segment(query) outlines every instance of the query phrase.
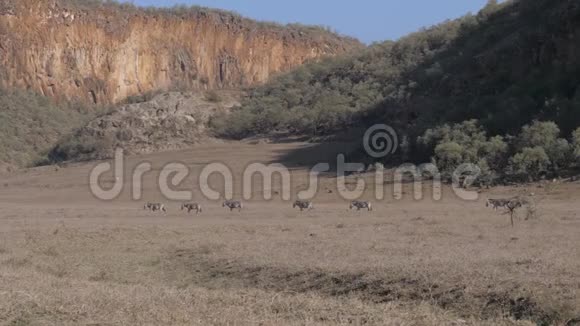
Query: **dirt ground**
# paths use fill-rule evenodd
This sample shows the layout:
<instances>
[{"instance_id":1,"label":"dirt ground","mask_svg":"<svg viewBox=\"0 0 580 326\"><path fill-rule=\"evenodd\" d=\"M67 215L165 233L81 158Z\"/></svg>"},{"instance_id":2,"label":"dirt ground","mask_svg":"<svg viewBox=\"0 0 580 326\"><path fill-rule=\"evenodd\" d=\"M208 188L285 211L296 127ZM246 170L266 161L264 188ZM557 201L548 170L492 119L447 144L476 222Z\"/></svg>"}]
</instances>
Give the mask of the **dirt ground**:
<instances>
[{"instance_id":1,"label":"dirt ground","mask_svg":"<svg viewBox=\"0 0 580 326\"><path fill-rule=\"evenodd\" d=\"M0 176L0 324L7 325L529 325L580 325L580 183L535 184L514 188L498 188L482 191L477 201L462 201L445 185L442 200L434 201L426 184L423 200L413 200L411 184L405 184L403 199L393 199L393 184L385 182L385 200L373 200L374 178L371 173L362 176L370 187L363 197L373 201L374 211L348 211L348 201L339 197L333 177L322 178L312 211L301 212L278 196L268 201L259 198L264 190L260 184L252 188L256 198L246 201L242 212L225 210L219 201L205 200L196 186L201 168L210 162L221 162L234 169L235 198L241 198L241 172L250 162L282 162L292 166L292 195L306 187L307 167L347 147L346 143L315 147L301 143L265 144L230 143L201 146L188 150L128 158L126 172L143 160L153 163L154 171L144 177L143 200L133 202L128 185L118 199L108 202L97 200L89 191L89 171L96 163L79 164L66 167L46 167ZM193 169L189 178L177 188L194 190L194 198L205 207L200 215L188 215L178 209L181 203L164 199L157 187L156 175L167 162L180 162ZM534 219L525 220L525 210L520 210L513 229L508 216L485 207L486 198L507 197L532 193L538 207ZM167 215L142 210L146 200L166 203ZM221 190L220 178L211 178L213 186ZM104 176L104 183L113 183L113 176Z\"/></svg>"}]
</instances>

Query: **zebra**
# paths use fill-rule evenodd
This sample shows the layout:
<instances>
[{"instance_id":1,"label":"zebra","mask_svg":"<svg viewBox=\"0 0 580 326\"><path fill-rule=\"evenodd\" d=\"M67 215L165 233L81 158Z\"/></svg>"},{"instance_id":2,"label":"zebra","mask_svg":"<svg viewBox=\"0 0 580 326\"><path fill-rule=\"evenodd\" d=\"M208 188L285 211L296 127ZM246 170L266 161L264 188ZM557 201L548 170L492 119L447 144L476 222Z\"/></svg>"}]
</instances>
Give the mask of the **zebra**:
<instances>
[{"instance_id":1,"label":"zebra","mask_svg":"<svg viewBox=\"0 0 580 326\"><path fill-rule=\"evenodd\" d=\"M295 208L297 207L301 209L299 210L302 211L306 209L310 210L314 209L313 204L311 201L298 200L294 202L292 207Z\"/></svg>"},{"instance_id":2,"label":"zebra","mask_svg":"<svg viewBox=\"0 0 580 326\"><path fill-rule=\"evenodd\" d=\"M371 202L365 201L352 201L350 204L349 209L352 210L353 208L357 208L357 211L360 211L362 209L367 209L368 211L372 211L372 206Z\"/></svg>"},{"instance_id":3,"label":"zebra","mask_svg":"<svg viewBox=\"0 0 580 326\"><path fill-rule=\"evenodd\" d=\"M144 210L148 210L152 212L160 211L167 212L165 205L160 203L146 203L144 206Z\"/></svg>"},{"instance_id":4,"label":"zebra","mask_svg":"<svg viewBox=\"0 0 580 326\"><path fill-rule=\"evenodd\" d=\"M522 207L525 203L526 202L522 199L518 197L517 197L510 199L505 206L507 209L512 210Z\"/></svg>"},{"instance_id":5,"label":"zebra","mask_svg":"<svg viewBox=\"0 0 580 326\"><path fill-rule=\"evenodd\" d=\"M183 205L182 203L181 209L182 211L186 209L188 213L191 213L192 211L196 211L196 214L198 214L202 212L202 207L200 204L196 203L184 203Z\"/></svg>"},{"instance_id":6,"label":"zebra","mask_svg":"<svg viewBox=\"0 0 580 326\"><path fill-rule=\"evenodd\" d=\"M496 210L499 208L507 208L507 206L510 202L513 199L488 199L486 202L486 207L490 207L495 210Z\"/></svg>"},{"instance_id":7,"label":"zebra","mask_svg":"<svg viewBox=\"0 0 580 326\"><path fill-rule=\"evenodd\" d=\"M222 207L227 207L232 211L237 208L239 212L240 211L243 209L243 204L239 201L228 200L223 202Z\"/></svg>"}]
</instances>

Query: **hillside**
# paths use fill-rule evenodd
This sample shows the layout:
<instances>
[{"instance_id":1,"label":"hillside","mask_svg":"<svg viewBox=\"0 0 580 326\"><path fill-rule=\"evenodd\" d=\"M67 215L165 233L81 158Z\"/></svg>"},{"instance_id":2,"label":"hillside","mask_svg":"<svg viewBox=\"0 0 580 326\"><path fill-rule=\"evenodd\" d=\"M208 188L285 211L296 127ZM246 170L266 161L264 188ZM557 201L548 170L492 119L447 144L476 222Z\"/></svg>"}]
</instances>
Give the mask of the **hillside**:
<instances>
[{"instance_id":1,"label":"hillside","mask_svg":"<svg viewBox=\"0 0 580 326\"><path fill-rule=\"evenodd\" d=\"M399 85L408 80L412 85L407 94L408 101L386 101L380 105L379 110L386 112L397 104L402 108L412 111L419 119L409 121L420 126L427 126L443 122L459 122L469 119L478 119L491 134L516 133L519 128L535 119L555 121L565 136L580 125L580 58L577 54L580 50L580 2L566 0L546 1L519 0L503 6L490 5L475 17L466 17L459 35L448 48L407 73Z\"/></svg>"},{"instance_id":2,"label":"hillside","mask_svg":"<svg viewBox=\"0 0 580 326\"><path fill-rule=\"evenodd\" d=\"M16 90L8 91L0 89L0 172L17 167L27 166L40 163L46 159L46 155L58 140L97 115L104 109L88 108L79 104L66 104L56 105L47 98L34 93Z\"/></svg>"},{"instance_id":3,"label":"hillside","mask_svg":"<svg viewBox=\"0 0 580 326\"><path fill-rule=\"evenodd\" d=\"M571 133L580 126L580 61L578 56L580 40L580 3L566 0L548 1L516 0L500 3L491 0L481 12L425 29L396 41L377 44L360 53L306 65L253 90L241 109L215 123L215 130L224 137L241 138L253 135L286 132L319 136L386 122L399 130L400 138L408 140L402 154L423 160L434 154L438 142L455 142L451 146L459 160L476 161L480 158L463 152L464 147L472 146L446 135L423 147L420 138L429 128L454 128L453 124L466 122L462 127L469 137L481 134L483 140L496 135L506 148L500 169L505 171L509 157L524 149L522 140L517 144L510 135L517 135L523 126L532 124L535 120L555 122L555 126L539 125L533 130L549 130L550 139L541 143L528 141L529 149L539 146L548 151L558 142L564 156L570 156ZM547 165L555 165L553 156L545 159L537 150L539 171Z\"/></svg>"},{"instance_id":4,"label":"hillside","mask_svg":"<svg viewBox=\"0 0 580 326\"><path fill-rule=\"evenodd\" d=\"M283 26L252 21L233 13L197 7L181 7L170 9L143 8L111 2L74 0L0 0L0 87L29 89L45 96L68 100L74 99L97 104L118 102L130 96L160 90L200 90L220 88L237 88L266 82L272 75L300 65L309 60L329 55L338 55L363 46L358 41L336 35L321 28L295 25Z\"/></svg>"},{"instance_id":5,"label":"hillside","mask_svg":"<svg viewBox=\"0 0 580 326\"><path fill-rule=\"evenodd\" d=\"M141 98L151 99L151 95L177 91L201 93L210 89L236 89L265 82L273 75L318 58L342 54L363 47L358 41L337 35L319 27L292 25L285 26L254 21L229 12L198 7L143 8L111 1L87 0L0 0L0 130L0 171L44 162L56 143L72 145L82 143L88 147L106 143L99 136L107 133L102 130L97 131L86 122L117 106L123 110L94 120L93 125L104 119L123 120L124 103ZM157 144L142 145L148 149L175 148L183 145L162 144L174 133L181 132L187 142L193 141L191 135L198 132L197 127L181 131L168 130L169 126L160 127L167 137L157 137ZM148 116L148 109L143 105L137 105L129 111L136 116ZM186 110L198 110L206 104L190 103ZM74 140L82 132L76 130L84 126L85 137ZM206 118L210 112L199 113ZM127 145L128 150L139 146Z\"/></svg>"},{"instance_id":6,"label":"hillside","mask_svg":"<svg viewBox=\"0 0 580 326\"><path fill-rule=\"evenodd\" d=\"M209 92L173 92L158 94L151 99L123 105L116 109L95 118L59 141L49 154L49 159L54 162L73 160L93 160L113 157L114 149L119 147L124 149L126 154L140 154L186 148L199 143L210 143L215 140L208 134L207 127L209 121L212 116L220 112L226 112L231 108L238 105L242 94L235 91L211 91Z\"/></svg>"},{"instance_id":7,"label":"hillside","mask_svg":"<svg viewBox=\"0 0 580 326\"><path fill-rule=\"evenodd\" d=\"M580 4L568 0L548 1L536 1L522 0L488 6L476 15L468 15L460 19L446 22L410 35L396 42L377 44L359 54L338 58L333 58L299 68L255 89L241 111L232 117L232 121L238 121L236 129L225 130L224 136L242 137L266 130L287 130L315 134L326 134L359 124L366 115L373 122L385 115L404 125L411 123L420 131L441 122L458 122L473 118L480 119L494 134L517 131L520 127L534 119L554 119L568 135L580 122L580 117L575 110L580 102L579 80L580 62L577 55L580 36Z\"/></svg>"},{"instance_id":8,"label":"hillside","mask_svg":"<svg viewBox=\"0 0 580 326\"><path fill-rule=\"evenodd\" d=\"M258 133L277 131L287 131L308 134L315 136L328 134L361 124L361 118L370 115L375 119L383 112L391 109L379 107L382 103L392 102L401 103L408 99L410 90L417 87L416 83L408 79L409 72L421 69L422 65L448 49L453 48L463 29L470 20L483 21L483 17L467 16L461 19L446 22L409 35L397 41L388 41L373 45L363 51L302 66L278 77L263 86L254 88L240 110L234 113L225 123L229 128L217 131L225 137L241 138Z\"/></svg>"}]
</instances>

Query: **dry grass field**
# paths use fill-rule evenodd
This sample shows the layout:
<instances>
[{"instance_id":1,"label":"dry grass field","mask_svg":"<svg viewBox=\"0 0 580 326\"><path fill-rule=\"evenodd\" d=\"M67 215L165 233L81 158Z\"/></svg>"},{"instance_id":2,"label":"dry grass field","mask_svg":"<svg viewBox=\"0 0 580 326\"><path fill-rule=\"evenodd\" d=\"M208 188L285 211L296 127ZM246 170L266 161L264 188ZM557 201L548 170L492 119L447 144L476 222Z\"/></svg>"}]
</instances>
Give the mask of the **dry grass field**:
<instances>
[{"instance_id":1,"label":"dry grass field","mask_svg":"<svg viewBox=\"0 0 580 326\"><path fill-rule=\"evenodd\" d=\"M374 211L348 211L348 202L338 196L334 178L322 179L314 210L301 213L277 197L270 201L256 199L245 202L245 210L231 212L221 207L221 202L206 201L194 189L195 198L205 206L202 215L188 215L179 210L180 203L165 200L156 188L156 174L164 163L175 160L190 166L194 172L180 188L191 188L202 165L219 160L234 168L238 198L241 171L249 162L267 162L293 157L293 193L305 186L307 171L303 166L331 155L345 144L327 145L327 152L305 150L301 156L284 155L306 144L231 144L203 145L190 150L128 158L126 171L144 159L152 163L156 170L145 178L143 202L131 202L129 188L114 202L101 202L89 193L89 170L96 163L75 165L57 169L49 166L0 177L0 325L308 325L580 325L580 183L490 189L481 193L478 201L469 202L460 200L445 186L442 201L433 201L427 191L423 200L413 201L411 185L405 185L405 198L393 200L391 185L385 184L386 200L374 203ZM512 229L507 216L484 207L488 197L503 197L532 192L538 200L537 218L529 220L518 219ZM145 201L162 201L169 207L166 215L143 211ZM254 189L257 196L264 190L258 184ZM371 190L363 197L372 199ZM372 175L364 178L372 183Z\"/></svg>"}]
</instances>

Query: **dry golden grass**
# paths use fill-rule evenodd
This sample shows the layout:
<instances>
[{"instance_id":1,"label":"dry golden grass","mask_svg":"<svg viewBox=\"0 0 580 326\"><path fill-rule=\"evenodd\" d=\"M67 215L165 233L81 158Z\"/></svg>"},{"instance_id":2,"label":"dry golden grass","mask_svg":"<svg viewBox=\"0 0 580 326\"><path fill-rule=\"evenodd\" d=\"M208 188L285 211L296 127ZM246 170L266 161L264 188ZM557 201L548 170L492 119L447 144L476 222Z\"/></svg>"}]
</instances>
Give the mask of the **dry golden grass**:
<instances>
[{"instance_id":1,"label":"dry golden grass","mask_svg":"<svg viewBox=\"0 0 580 326\"><path fill-rule=\"evenodd\" d=\"M577 184L564 184L548 191L540 188L499 188L483 194L478 202L461 202L445 187L443 201L414 201L409 197L395 201L387 190L387 200L375 203L373 212L347 211L348 203L333 193L322 191L315 200L316 210L301 213L279 199L247 202L245 211L229 213L218 204L201 200L205 207L203 214L187 216L178 210L178 203L168 203L169 213L165 216L142 211L140 203L130 202L128 189L116 202L102 203L91 197L86 186L88 165L76 165L58 171L48 168L36 169L3 178L0 189L0 324L13 325L192 325L498 325L563 324L580 316L580 220ZM169 160L178 160L199 168L202 163L216 160L230 163L238 173L248 161L273 160L300 144L268 145L223 144L144 157L157 167ZM516 220L516 228L510 228L508 217L484 208L485 198L531 192L542 197L535 220ZM154 175L146 179L145 200L164 201L153 185ZM306 172L296 168L294 189L302 187ZM320 189L332 188L333 179L324 179ZM131 158L128 165L135 165L141 158Z\"/></svg>"}]
</instances>

